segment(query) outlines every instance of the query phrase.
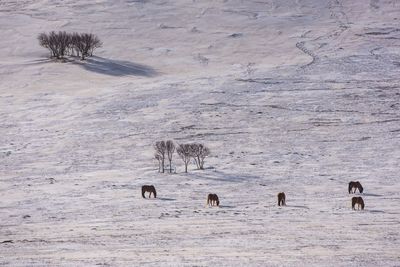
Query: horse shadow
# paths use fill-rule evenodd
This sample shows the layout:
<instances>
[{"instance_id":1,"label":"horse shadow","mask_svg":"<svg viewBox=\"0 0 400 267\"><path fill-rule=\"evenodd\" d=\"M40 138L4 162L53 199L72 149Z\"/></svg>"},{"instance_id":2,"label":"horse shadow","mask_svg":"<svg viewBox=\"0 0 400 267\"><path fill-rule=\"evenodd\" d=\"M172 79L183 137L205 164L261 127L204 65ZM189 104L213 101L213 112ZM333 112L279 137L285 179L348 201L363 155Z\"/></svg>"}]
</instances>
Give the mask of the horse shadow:
<instances>
[{"instance_id":1,"label":"horse shadow","mask_svg":"<svg viewBox=\"0 0 400 267\"><path fill-rule=\"evenodd\" d=\"M361 195L365 196L378 197L382 197L383 195L368 193L364 193Z\"/></svg>"},{"instance_id":2,"label":"horse shadow","mask_svg":"<svg viewBox=\"0 0 400 267\"><path fill-rule=\"evenodd\" d=\"M385 211L381 210L369 210L370 213L385 213Z\"/></svg>"},{"instance_id":3,"label":"horse shadow","mask_svg":"<svg viewBox=\"0 0 400 267\"><path fill-rule=\"evenodd\" d=\"M159 198L161 197L157 198L158 199L162 201L174 201L177 199L171 198L167 198L163 197Z\"/></svg>"},{"instance_id":4,"label":"horse shadow","mask_svg":"<svg viewBox=\"0 0 400 267\"><path fill-rule=\"evenodd\" d=\"M236 206L230 205L219 205L220 208L236 208Z\"/></svg>"},{"instance_id":5,"label":"horse shadow","mask_svg":"<svg viewBox=\"0 0 400 267\"><path fill-rule=\"evenodd\" d=\"M125 76L132 76L153 77L159 74L154 68L149 66L128 61L118 60L114 60L96 56L88 58L84 61L75 61L72 63L80 66L85 70L101 74L120 77Z\"/></svg>"},{"instance_id":6,"label":"horse shadow","mask_svg":"<svg viewBox=\"0 0 400 267\"><path fill-rule=\"evenodd\" d=\"M309 207L301 205L288 205L286 204L287 207L295 208L304 209L309 209Z\"/></svg>"}]
</instances>

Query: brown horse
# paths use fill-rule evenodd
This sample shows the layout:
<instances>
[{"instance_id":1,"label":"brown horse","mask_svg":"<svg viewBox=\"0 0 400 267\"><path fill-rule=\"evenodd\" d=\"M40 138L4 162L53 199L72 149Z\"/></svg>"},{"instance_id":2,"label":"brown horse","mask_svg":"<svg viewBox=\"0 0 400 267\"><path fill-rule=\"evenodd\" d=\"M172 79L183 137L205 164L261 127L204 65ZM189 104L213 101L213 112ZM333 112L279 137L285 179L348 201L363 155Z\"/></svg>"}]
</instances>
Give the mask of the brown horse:
<instances>
[{"instance_id":1,"label":"brown horse","mask_svg":"<svg viewBox=\"0 0 400 267\"><path fill-rule=\"evenodd\" d=\"M278 206L285 206L286 204L286 199L285 201L286 197L284 192L279 192L277 196L278 196Z\"/></svg>"},{"instance_id":2,"label":"brown horse","mask_svg":"<svg viewBox=\"0 0 400 267\"><path fill-rule=\"evenodd\" d=\"M362 197L353 197L352 200L352 209L355 210L355 205L357 204L358 209L359 209L361 205L361 210L363 210L365 205Z\"/></svg>"},{"instance_id":3,"label":"brown horse","mask_svg":"<svg viewBox=\"0 0 400 267\"><path fill-rule=\"evenodd\" d=\"M143 185L142 188L142 197L145 198L145 192L149 192L149 197L150 199L152 192L155 199L156 198L156 194L157 195L155 187L152 185Z\"/></svg>"},{"instance_id":4,"label":"brown horse","mask_svg":"<svg viewBox=\"0 0 400 267\"><path fill-rule=\"evenodd\" d=\"M220 204L218 196L215 194L208 194L206 206L208 205L211 206L219 206L219 202Z\"/></svg>"},{"instance_id":5,"label":"brown horse","mask_svg":"<svg viewBox=\"0 0 400 267\"><path fill-rule=\"evenodd\" d=\"M355 193L357 189L358 189L360 193L363 193L363 188L360 182L359 181L353 182L355 181L351 181L349 184L348 188L349 194L351 193Z\"/></svg>"}]
</instances>

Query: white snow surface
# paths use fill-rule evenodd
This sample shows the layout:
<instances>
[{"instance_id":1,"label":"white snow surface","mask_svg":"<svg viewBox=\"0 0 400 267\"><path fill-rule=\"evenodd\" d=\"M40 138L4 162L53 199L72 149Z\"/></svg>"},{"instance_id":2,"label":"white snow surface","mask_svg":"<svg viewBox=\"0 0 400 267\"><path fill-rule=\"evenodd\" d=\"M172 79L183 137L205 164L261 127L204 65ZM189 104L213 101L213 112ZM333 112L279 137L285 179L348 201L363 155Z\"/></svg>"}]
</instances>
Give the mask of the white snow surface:
<instances>
[{"instance_id":1,"label":"white snow surface","mask_svg":"<svg viewBox=\"0 0 400 267\"><path fill-rule=\"evenodd\" d=\"M223 1L143 0L0 0L0 266L400 266L400 88L400 2L395 0L292 0L227 0ZM86 61L71 59L64 63L49 60L47 51L38 45L37 34L53 30L90 32L98 35L105 45ZM175 155L176 174L158 173L153 148L155 141L169 139L177 143L202 142L212 150L203 171L195 170L193 163L186 175L180 159ZM361 182L364 188L365 211L352 211L347 186L351 180ZM142 199L140 189L143 184L155 184L158 199ZM221 207L205 208L207 193L217 193L221 201ZM287 207L278 207L276 196L281 190L287 194Z\"/></svg>"}]
</instances>

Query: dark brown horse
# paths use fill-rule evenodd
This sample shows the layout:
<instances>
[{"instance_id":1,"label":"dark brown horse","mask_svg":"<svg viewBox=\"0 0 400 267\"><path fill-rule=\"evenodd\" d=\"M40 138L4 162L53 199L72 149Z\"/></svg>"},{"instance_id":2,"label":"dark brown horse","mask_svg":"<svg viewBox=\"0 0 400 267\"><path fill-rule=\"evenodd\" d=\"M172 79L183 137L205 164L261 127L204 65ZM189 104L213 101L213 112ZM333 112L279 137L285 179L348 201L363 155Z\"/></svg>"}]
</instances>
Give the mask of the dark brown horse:
<instances>
[{"instance_id":1,"label":"dark brown horse","mask_svg":"<svg viewBox=\"0 0 400 267\"><path fill-rule=\"evenodd\" d=\"M362 197L353 197L352 200L352 209L355 210L355 204L356 206L356 203L359 210L361 206L361 210L363 210L365 205Z\"/></svg>"},{"instance_id":2,"label":"dark brown horse","mask_svg":"<svg viewBox=\"0 0 400 267\"><path fill-rule=\"evenodd\" d=\"M218 196L215 194L208 194L206 206L208 205L211 206L219 206L219 202L220 204Z\"/></svg>"},{"instance_id":3,"label":"dark brown horse","mask_svg":"<svg viewBox=\"0 0 400 267\"><path fill-rule=\"evenodd\" d=\"M278 206L285 206L286 204L286 197L284 192L279 192L277 196L278 196Z\"/></svg>"},{"instance_id":4,"label":"dark brown horse","mask_svg":"<svg viewBox=\"0 0 400 267\"><path fill-rule=\"evenodd\" d=\"M145 198L145 192L149 192L149 197L150 199L152 192L155 199L156 198L156 194L157 195L155 187L152 185L143 185L142 188L142 197Z\"/></svg>"},{"instance_id":5,"label":"dark brown horse","mask_svg":"<svg viewBox=\"0 0 400 267\"><path fill-rule=\"evenodd\" d=\"M357 189L358 189L360 193L363 193L363 188L360 182L359 181L353 182L355 181L351 181L349 184L348 188L349 194L351 193L355 193Z\"/></svg>"}]
</instances>

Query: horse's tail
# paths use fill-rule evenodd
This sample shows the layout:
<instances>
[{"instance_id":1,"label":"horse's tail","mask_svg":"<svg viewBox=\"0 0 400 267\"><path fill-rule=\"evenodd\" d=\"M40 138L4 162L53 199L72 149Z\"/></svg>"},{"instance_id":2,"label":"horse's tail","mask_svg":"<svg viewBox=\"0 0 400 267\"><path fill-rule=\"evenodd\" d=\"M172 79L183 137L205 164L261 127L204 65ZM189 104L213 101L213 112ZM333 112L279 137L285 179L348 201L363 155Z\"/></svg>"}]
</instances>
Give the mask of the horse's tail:
<instances>
[{"instance_id":1,"label":"horse's tail","mask_svg":"<svg viewBox=\"0 0 400 267\"><path fill-rule=\"evenodd\" d=\"M206 207L209 206L210 200L210 195L208 195L207 198L206 203Z\"/></svg>"},{"instance_id":2,"label":"horse's tail","mask_svg":"<svg viewBox=\"0 0 400 267\"><path fill-rule=\"evenodd\" d=\"M157 196L156 190L154 186L153 185L153 190L154 198L158 197Z\"/></svg>"},{"instance_id":3,"label":"horse's tail","mask_svg":"<svg viewBox=\"0 0 400 267\"><path fill-rule=\"evenodd\" d=\"M220 204L218 196L215 194L215 201L217 206L219 206L219 202Z\"/></svg>"},{"instance_id":4,"label":"horse's tail","mask_svg":"<svg viewBox=\"0 0 400 267\"><path fill-rule=\"evenodd\" d=\"M348 186L348 191L350 195L352 187L352 182L350 182Z\"/></svg>"},{"instance_id":5,"label":"horse's tail","mask_svg":"<svg viewBox=\"0 0 400 267\"><path fill-rule=\"evenodd\" d=\"M145 198L145 189L146 188L142 187L142 197Z\"/></svg>"},{"instance_id":6,"label":"horse's tail","mask_svg":"<svg viewBox=\"0 0 400 267\"><path fill-rule=\"evenodd\" d=\"M362 198L360 198L361 209L364 210L364 206L365 206L364 202Z\"/></svg>"},{"instance_id":7,"label":"horse's tail","mask_svg":"<svg viewBox=\"0 0 400 267\"><path fill-rule=\"evenodd\" d=\"M360 193L363 193L363 188L361 184L359 182L359 188L358 188Z\"/></svg>"}]
</instances>

